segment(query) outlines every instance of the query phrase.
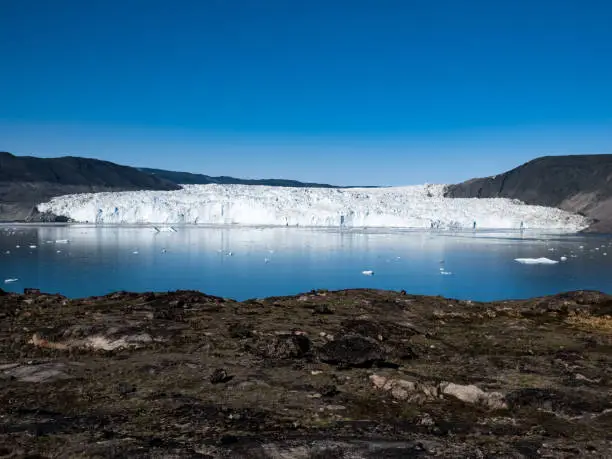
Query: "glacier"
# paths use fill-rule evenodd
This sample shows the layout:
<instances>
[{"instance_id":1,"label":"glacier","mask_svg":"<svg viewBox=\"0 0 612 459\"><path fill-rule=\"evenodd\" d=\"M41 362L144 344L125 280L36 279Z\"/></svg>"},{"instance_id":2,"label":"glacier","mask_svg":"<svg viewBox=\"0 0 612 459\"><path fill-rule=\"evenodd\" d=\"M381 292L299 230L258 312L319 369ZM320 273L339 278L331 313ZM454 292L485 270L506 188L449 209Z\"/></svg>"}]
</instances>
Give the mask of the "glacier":
<instances>
[{"instance_id":1,"label":"glacier","mask_svg":"<svg viewBox=\"0 0 612 459\"><path fill-rule=\"evenodd\" d=\"M137 191L76 194L60 196L38 205L38 211L68 217L72 222L104 224L180 224L270 226L333 227L363 228L370 227L436 229L472 229L475 221L476 229L553 229L566 232L577 232L590 224L586 218L554 208L527 205L519 201L502 198L444 198L445 185L424 185L382 188L349 188L345 189L305 188L213 184L208 185L183 185L182 189L174 191Z\"/></svg>"}]
</instances>

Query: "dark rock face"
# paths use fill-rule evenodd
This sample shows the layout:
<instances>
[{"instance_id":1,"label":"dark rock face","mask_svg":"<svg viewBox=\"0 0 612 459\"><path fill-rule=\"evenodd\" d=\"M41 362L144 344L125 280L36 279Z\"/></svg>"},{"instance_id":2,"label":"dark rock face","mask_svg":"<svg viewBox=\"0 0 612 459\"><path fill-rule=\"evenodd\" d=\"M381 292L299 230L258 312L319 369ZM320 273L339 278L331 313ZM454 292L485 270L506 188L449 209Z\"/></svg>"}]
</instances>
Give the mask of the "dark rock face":
<instances>
[{"instance_id":1,"label":"dark rock face","mask_svg":"<svg viewBox=\"0 0 612 459\"><path fill-rule=\"evenodd\" d=\"M370 367L377 363L382 363L385 359L385 354L384 350L376 340L356 334L348 334L326 344L319 351L319 357L323 362L337 365L348 368L353 367Z\"/></svg>"},{"instance_id":2,"label":"dark rock face","mask_svg":"<svg viewBox=\"0 0 612 459\"><path fill-rule=\"evenodd\" d=\"M575 156L541 157L505 173L491 177L473 179L463 183L449 186L446 191L446 196L456 198L493 198L500 197L520 200L528 204L556 207L572 212L580 213L594 220L591 231L604 232L612 230L612 155L576 155Z\"/></svg>"},{"instance_id":3,"label":"dark rock face","mask_svg":"<svg viewBox=\"0 0 612 459\"><path fill-rule=\"evenodd\" d=\"M57 221L57 216L40 214L35 210L35 206L56 196L75 193L144 190L175 190L181 188L174 183L140 171L134 168L94 159L73 157L51 158L20 157L4 152L0 152L0 221L28 220L35 221Z\"/></svg>"}]
</instances>

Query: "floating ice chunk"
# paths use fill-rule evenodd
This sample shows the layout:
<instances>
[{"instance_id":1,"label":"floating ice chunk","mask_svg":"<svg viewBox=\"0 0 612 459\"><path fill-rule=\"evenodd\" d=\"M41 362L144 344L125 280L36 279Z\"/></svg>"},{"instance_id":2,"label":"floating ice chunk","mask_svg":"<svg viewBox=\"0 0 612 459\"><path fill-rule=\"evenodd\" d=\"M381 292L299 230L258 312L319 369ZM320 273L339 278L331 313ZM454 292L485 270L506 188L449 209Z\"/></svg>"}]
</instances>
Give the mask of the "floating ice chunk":
<instances>
[{"instance_id":1,"label":"floating ice chunk","mask_svg":"<svg viewBox=\"0 0 612 459\"><path fill-rule=\"evenodd\" d=\"M548 250L552 252L553 252L557 249L553 248L549 248Z\"/></svg>"},{"instance_id":2,"label":"floating ice chunk","mask_svg":"<svg viewBox=\"0 0 612 459\"><path fill-rule=\"evenodd\" d=\"M582 246L579 246L579 249L584 249L584 246L580 245Z\"/></svg>"},{"instance_id":3,"label":"floating ice chunk","mask_svg":"<svg viewBox=\"0 0 612 459\"><path fill-rule=\"evenodd\" d=\"M264 263L266 263L266 264L270 262L270 259L266 258L264 259Z\"/></svg>"},{"instance_id":4,"label":"floating ice chunk","mask_svg":"<svg viewBox=\"0 0 612 459\"><path fill-rule=\"evenodd\" d=\"M566 256L562 256L561 258L560 256L560 261L567 261L568 258Z\"/></svg>"},{"instance_id":5,"label":"floating ice chunk","mask_svg":"<svg viewBox=\"0 0 612 459\"><path fill-rule=\"evenodd\" d=\"M442 267L440 267L439 270L441 272L445 271L446 270Z\"/></svg>"},{"instance_id":6,"label":"floating ice chunk","mask_svg":"<svg viewBox=\"0 0 612 459\"><path fill-rule=\"evenodd\" d=\"M164 227L158 227L156 226L152 228L158 233L161 232L177 232L176 228L172 227L174 226Z\"/></svg>"},{"instance_id":7,"label":"floating ice chunk","mask_svg":"<svg viewBox=\"0 0 612 459\"><path fill-rule=\"evenodd\" d=\"M16 245L16 248L19 249L20 247L20 245Z\"/></svg>"},{"instance_id":8,"label":"floating ice chunk","mask_svg":"<svg viewBox=\"0 0 612 459\"><path fill-rule=\"evenodd\" d=\"M601 249L598 247L597 247L594 249L598 251Z\"/></svg>"},{"instance_id":9,"label":"floating ice chunk","mask_svg":"<svg viewBox=\"0 0 612 459\"><path fill-rule=\"evenodd\" d=\"M37 247L37 245L30 245L29 248L32 249L36 249Z\"/></svg>"},{"instance_id":10,"label":"floating ice chunk","mask_svg":"<svg viewBox=\"0 0 612 459\"><path fill-rule=\"evenodd\" d=\"M57 250L56 253L61 253L61 250Z\"/></svg>"},{"instance_id":11,"label":"floating ice chunk","mask_svg":"<svg viewBox=\"0 0 612 459\"><path fill-rule=\"evenodd\" d=\"M366 276L370 276L374 275L374 271L370 270L366 270L362 271L362 274Z\"/></svg>"},{"instance_id":12,"label":"floating ice chunk","mask_svg":"<svg viewBox=\"0 0 612 459\"><path fill-rule=\"evenodd\" d=\"M234 255L233 252L232 253L231 251L227 253L228 257L229 255L230 257Z\"/></svg>"},{"instance_id":13,"label":"floating ice chunk","mask_svg":"<svg viewBox=\"0 0 612 459\"><path fill-rule=\"evenodd\" d=\"M518 258L514 260L517 262L523 264L555 264L559 263L558 261L549 259L544 257L540 257L542 258Z\"/></svg>"},{"instance_id":14,"label":"floating ice chunk","mask_svg":"<svg viewBox=\"0 0 612 459\"><path fill-rule=\"evenodd\" d=\"M59 239L61 240L56 240L55 243L58 244L66 244L70 241L66 239Z\"/></svg>"},{"instance_id":15,"label":"floating ice chunk","mask_svg":"<svg viewBox=\"0 0 612 459\"><path fill-rule=\"evenodd\" d=\"M8 250L4 253L9 254L11 253L10 250Z\"/></svg>"},{"instance_id":16,"label":"floating ice chunk","mask_svg":"<svg viewBox=\"0 0 612 459\"><path fill-rule=\"evenodd\" d=\"M603 253L603 256L607 256L607 253Z\"/></svg>"},{"instance_id":17,"label":"floating ice chunk","mask_svg":"<svg viewBox=\"0 0 612 459\"><path fill-rule=\"evenodd\" d=\"M9 279L5 279L4 282L5 284L17 282L19 280L16 278L7 278Z\"/></svg>"},{"instance_id":18,"label":"floating ice chunk","mask_svg":"<svg viewBox=\"0 0 612 459\"><path fill-rule=\"evenodd\" d=\"M443 275L452 275L452 272L446 271L440 271L440 274Z\"/></svg>"},{"instance_id":19,"label":"floating ice chunk","mask_svg":"<svg viewBox=\"0 0 612 459\"><path fill-rule=\"evenodd\" d=\"M140 251L137 250L133 251L133 254L139 254L139 252Z\"/></svg>"},{"instance_id":20,"label":"floating ice chunk","mask_svg":"<svg viewBox=\"0 0 612 459\"><path fill-rule=\"evenodd\" d=\"M161 253L165 253L168 251L164 248L162 248Z\"/></svg>"}]
</instances>

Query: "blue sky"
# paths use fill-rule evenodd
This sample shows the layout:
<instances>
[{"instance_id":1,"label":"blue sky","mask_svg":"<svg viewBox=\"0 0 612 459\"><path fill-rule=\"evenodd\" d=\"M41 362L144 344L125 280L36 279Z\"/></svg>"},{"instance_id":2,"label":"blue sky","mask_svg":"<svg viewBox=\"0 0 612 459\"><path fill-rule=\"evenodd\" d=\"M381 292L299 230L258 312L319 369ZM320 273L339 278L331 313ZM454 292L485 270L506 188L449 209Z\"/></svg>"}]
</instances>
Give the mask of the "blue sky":
<instances>
[{"instance_id":1,"label":"blue sky","mask_svg":"<svg viewBox=\"0 0 612 459\"><path fill-rule=\"evenodd\" d=\"M588 1L326 0L207 0L203 1L113 0L0 1L0 150L44 156L80 155L137 165L247 177L279 177L344 184L372 184L395 185L427 182L453 182L476 176L495 174L542 154L612 153L612 1Z\"/></svg>"}]
</instances>

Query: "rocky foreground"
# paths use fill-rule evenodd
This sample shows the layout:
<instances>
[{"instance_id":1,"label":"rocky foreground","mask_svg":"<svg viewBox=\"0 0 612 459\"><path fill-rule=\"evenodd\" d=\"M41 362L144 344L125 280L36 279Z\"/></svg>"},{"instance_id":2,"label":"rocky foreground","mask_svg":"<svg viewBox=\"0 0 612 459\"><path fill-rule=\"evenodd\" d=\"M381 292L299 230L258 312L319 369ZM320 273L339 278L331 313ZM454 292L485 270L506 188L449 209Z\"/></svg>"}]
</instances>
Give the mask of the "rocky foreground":
<instances>
[{"instance_id":1,"label":"rocky foreground","mask_svg":"<svg viewBox=\"0 0 612 459\"><path fill-rule=\"evenodd\" d=\"M443 458L612 457L612 297L598 292L576 292L522 301L476 303L374 290L318 291L297 296L237 302L189 291L159 294L118 293L102 297L73 300L32 291L22 295L1 293L0 305L0 457L35 457L378 458L436 457Z\"/></svg>"}]
</instances>

